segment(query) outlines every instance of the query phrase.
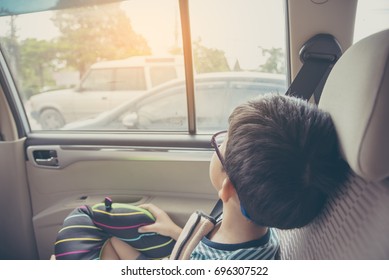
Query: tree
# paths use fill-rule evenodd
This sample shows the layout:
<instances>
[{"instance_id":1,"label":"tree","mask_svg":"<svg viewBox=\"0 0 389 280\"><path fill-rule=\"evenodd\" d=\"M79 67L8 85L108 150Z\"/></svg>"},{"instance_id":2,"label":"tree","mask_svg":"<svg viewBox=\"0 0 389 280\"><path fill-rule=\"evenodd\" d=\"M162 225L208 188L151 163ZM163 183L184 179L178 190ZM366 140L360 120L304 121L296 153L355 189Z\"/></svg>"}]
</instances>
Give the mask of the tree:
<instances>
[{"instance_id":1,"label":"tree","mask_svg":"<svg viewBox=\"0 0 389 280\"><path fill-rule=\"evenodd\" d=\"M240 66L239 60L237 59L236 58L235 64L233 70L236 71L242 71L242 70Z\"/></svg>"},{"instance_id":2,"label":"tree","mask_svg":"<svg viewBox=\"0 0 389 280\"><path fill-rule=\"evenodd\" d=\"M81 77L91 64L101 60L112 60L125 58L136 55L147 55L151 53L150 49L145 39L134 31L130 21L126 14L120 8L118 4L112 4L112 6L95 6L83 7L82 9L64 10L57 11L53 19L54 24L57 26L61 33L60 37L57 40L58 47L61 52L61 58L65 61L67 65L78 70Z\"/></svg>"},{"instance_id":3,"label":"tree","mask_svg":"<svg viewBox=\"0 0 389 280\"><path fill-rule=\"evenodd\" d=\"M19 47L17 39L17 33L16 20L17 16L13 15L15 16L10 16L9 28L9 36L3 37L1 41L4 49L8 54L9 59L8 63L12 72L15 77L18 77L19 70L20 66L19 51Z\"/></svg>"},{"instance_id":4,"label":"tree","mask_svg":"<svg viewBox=\"0 0 389 280\"><path fill-rule=\"evenodd\" d=\"M54 85L54 81L51 75L52 69L55 69L54 62L56 55L56 49L54 43L47 41L28 38L20 42L20 57L21 65L23 65L19 71L23 82L21 90L27 97L42 90L46 86Z\"/></svg>"},{"instance_id":5,"label":"tree","mask_svg":"<svg viewBox=\"0 0 389 280\"><path fill-rule=\"evenodd\" d=\"M230 71L228 63L224 53L224 51L212 48L207 48L201 44L201 38L193 42L193 49L194 65L197 73L219 72L223 72Z\"/></svg>"},{"instance_id":6,"label":"tree","mask_svg":"<svg viewBox=\"0 0 389 280\"><path fill-rule=\"evenodd\" d=\"M9 36L2 38L4 51L8 53L7 58L9 58L8 62L15 81L23 99L26 99L30 96L40 91L46 86L53 85L54 82L49 72L50 68L53 66L52 62L55 57L55 46L49 41L33 39L26 39L21 42L18 38L16 24L17 16L12 16L9 25L10 29Z\"/></svg>"},{"instance_id":7,"label":"tree","mask_svg":"<svg viewBox=\"0 0 389 280\"><path fill-rule=\"evenodd\" d=\"M266 49L262 48L262 53L264 56L268 56L268 57L265 63L259 67L259 71L263 72L272 73L285 73L285 56L282 49L280 48L276 48Z\"/></svg>"}]
</instances>

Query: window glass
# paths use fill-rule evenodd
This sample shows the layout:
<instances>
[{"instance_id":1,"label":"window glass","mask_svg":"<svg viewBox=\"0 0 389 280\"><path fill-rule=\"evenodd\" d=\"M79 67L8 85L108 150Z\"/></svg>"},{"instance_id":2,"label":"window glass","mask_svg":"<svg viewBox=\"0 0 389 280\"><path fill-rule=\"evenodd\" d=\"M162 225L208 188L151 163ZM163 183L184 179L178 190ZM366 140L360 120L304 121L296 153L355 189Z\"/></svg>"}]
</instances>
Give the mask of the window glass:
<instances>
[{"instance_id":1,"label":"window glass","mask_svg":"<svg viewBox=\"0 0 389 280\"><path fill-rule=\"evenodd\" d=\"M186 89L184 81L175 81L155 88L146 94L135 100L124 104L95 118L81 122L76 122L68 125L68 129L89 130L116 130L147 131L187 131Z\"/></svg>"},{"instance_id":2,"label":"window glass","mask_svg":"<svg viewBox=\"0 0 389 280\"><path fill-rule=\"evenodd\" d=\"M246 79L262 79L270 73L278 75L280 86L276 90L283 94L286 90L285 25L284 1L265 0L261 1L242 0L238 1L232 0L197 0L190 2L190 14L192 33L192 44L195 73L199 77L205 74L213 76L215 82L231 82L236 84L225 87L226 93L217 95L215 90L212 101L202 98L195 91L196 114L199 132L207 132L211 126L201 124L207 123L203 119L203 108L208 108L212 113L213 117L219 119L220 127L213 127L219 130L227 128L227 120L232 109L243 102L264 93L275 91L269 80L264 80L260 83L255 83L250 90L248 85L239 84L240 79L244 84Z\"/></svg>"},{"instance_id":3,"label":"window glass","mask_svg":"<svg viewBox=\"0 0 389 280\"><path fill-rule=\"evenodd\" d=\"M83 81L81 85L81 90L86 91L108 91L113 89L112 87L113 69L92 69L88 74Z\"/></svg>"},{"instance_id":4,"label":"window glass","mask_svg":"<svg viewBox=\"0 0 389 280\"><path fill-rule=\"evenodd\" d=\"M151 67L150 68L150 73L151 83L154 87L155 86L159 85L167 81L177 78L177 75L176 70L174 66L170 66L166 67L162 66L153 66Z\"/></svg>"},{"instance_id":5,"label":"window glass","mask_svg":"<svg viewBox=\"0 0 389 280\"><path fill-rule=\"evenodd\" d=\"M136 128L140 130L160 130L183 131L187 130L187 121L186 98L185 87L182 83L179 87L173 85L171 89L169 89L147 99L139 105L136 111L137 117L137 124Z\"/></svg>"},{"instance_id":6,"label":"window glass","mask_svg":"<svg viewBox=\"0 0 389 280\"><path fill-rule=\"evenodd\" d=\"M236 105L244 102L249 99L259 98L263 95L267 93L276 93L281 94L285 93L286 83L283 76L275 75L275 79L279 79L282 83L274 82L270 80L266 81L244 80L234 81L230 83L228 94L228 104L227 108L228 112L232 112Z\"/></svg>"},{"instance_id":7,"label":"window glass","mask_svg":"<svg viewBox=\"0 0 389 280\"><path fill-rule=\"evenodd\" d=\"M356 16L354 36L354 42L356 42L363 38L375 33L389 28L389 1L385 0L358 0L357 12Z\"/></svg>"},{"instance_id":8,"label":"window glass","mask_svg":"<svg viewBox=\"0 0 389 280\"><path fill-rule=\"evenodd\" d=\"M130 68L119 68L115 69L114 79L113 84L114 84L113 89L117 91L134 91L145 90L148 88L146 87L145 74L144 67L134 67Z\"/></svg>"},{"instance_id":9,"label":"window glass","mask_svg":"<svg viewBox=\"0 0 389 280\"><path fill-rule=\"evenodd\" d=\"M129 102L152 89L157 84L173 78L170 70L154 84L151 81L148 65L161 66L175 64L175 57L182 55L181 27L177 0L135 0L102 5L86 6L77 8L17 15L19 16L0 17L0 38L2 50L10 67L20 95L25 104L26 110L32 130L65 129L70 123L82 122L86 119L95 118L107 111L114 110L124 102ZM43 117L51 117L55 111L56 123L49 121L45 121ZM179 65L183 68L182 59Z\"/></svg>"},{"instance_id":10,"label":"window glass","mask_svg":"<svg viewBox=\"0 0 389 280\"><path fill-rule=\"evenodd\" d=\"M77 8L0 17L0 36L1 48L15 81L33 131L46 130L97 130L188 131L188 109L184 65L179 0L132 0L102 5L86 6ZM265 0L261 1L241 0L189 0L189 9L195 79L195 90L196 126L199 133L209 133L226 127L229 114L236 105L265 92L274 90L266 81L250 90L244 84L248 76L254 75L260 78L269 73L280 75L280 81L283 87L286 79L285 60L285 16L283 0ZM268 29L270 21L273 27Z\"/></svg>"},{"instance_id":11,"label":"window glass","mask_svg":"<svg viewBox=\"0 0 389 280\"><path fill-rule=\"evenodd\" d=\"M226 108L227 96L227 80L204 79L196 78L195 81L196 115L196 119L197 125L199 131L207 132L211 133L227 126L227 122L228 116L226 117L224 113Z\"/></svg>"}]
</instances>

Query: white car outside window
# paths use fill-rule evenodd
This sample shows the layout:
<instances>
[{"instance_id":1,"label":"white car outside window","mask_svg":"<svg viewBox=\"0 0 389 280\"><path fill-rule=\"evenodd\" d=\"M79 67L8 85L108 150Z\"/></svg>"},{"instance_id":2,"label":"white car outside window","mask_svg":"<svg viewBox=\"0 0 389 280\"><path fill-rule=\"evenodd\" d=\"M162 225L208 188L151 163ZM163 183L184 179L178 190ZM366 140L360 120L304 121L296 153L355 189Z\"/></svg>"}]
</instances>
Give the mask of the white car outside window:
<instances>
[{"instance_id":1,"label":"white car outside window","mask_svg":"<svg viewBox=\"0 0 389 280\"><path fill-rule=\"evenodd\" d=\"M110 109L134 98L138 97L148 90L167 81L179 78L183 78L184 74L183 58L181 56L161 57L143 56L145 57L132 57L127 59L101 62L92 65L81 81L78 87L70 89L51 91L46 92L32 96L29 103L32 116L37 120L42 129L57 129L62 127L67 123L91 117Z\"/></svg>"}]
</instances>

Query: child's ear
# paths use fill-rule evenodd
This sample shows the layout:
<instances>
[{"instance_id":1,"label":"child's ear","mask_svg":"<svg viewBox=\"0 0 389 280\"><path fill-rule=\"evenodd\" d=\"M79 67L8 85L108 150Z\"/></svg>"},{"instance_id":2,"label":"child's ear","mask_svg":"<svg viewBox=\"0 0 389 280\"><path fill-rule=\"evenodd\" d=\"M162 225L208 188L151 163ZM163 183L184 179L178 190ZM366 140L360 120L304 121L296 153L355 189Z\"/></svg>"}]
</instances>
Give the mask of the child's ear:
<instances>
[{"instance_id":1,"label":"child's ear","mask_svg":"<svg viewBox=\"0 0 389 280\"><path fill-rule=\"evenodd\" d=\"M224 202L222 203L226 203L229 199L234 197L237 196L235 188L232 183L228 177L225 177L223 181L222 186L218 193L219 198Z\"/></svg>"}]
</instances>

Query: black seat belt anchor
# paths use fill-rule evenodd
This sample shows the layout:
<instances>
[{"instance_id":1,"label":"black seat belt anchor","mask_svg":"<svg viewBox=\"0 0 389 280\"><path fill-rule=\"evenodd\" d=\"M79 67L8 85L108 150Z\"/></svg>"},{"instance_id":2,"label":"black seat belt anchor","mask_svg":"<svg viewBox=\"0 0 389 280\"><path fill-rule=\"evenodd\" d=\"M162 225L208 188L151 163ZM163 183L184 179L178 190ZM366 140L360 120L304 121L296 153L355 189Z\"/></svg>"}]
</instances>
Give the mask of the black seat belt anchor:
<instances>
[{"instance_id":1,"label":"black seat belt anchor","mask_svg":"<svg viewBox=\"0 0 389 280\"><path fill-rule=\"evenodd\" d=\"M327 34L317 34L308 40L302 47L299 53L300 59L304 64L307 60L314 59L321 60L325 60L333 64L339 59L342 54L342 49L339 43L333 35Z\"/></svg>"},{"instance_id":2,"label":"black seat belt anchor","mask_svg":"<svg viewBox=\"0 0 389 280\"><path fill-rule=\"evenodd\" d=\"M316 104L319 102L322 90L325 82L333 66L342 54L342 49L335 37L329 34L317 34L304 43L299 53L300 59L303 64L300 70L297 74L286 93L286 95L296 96L305 100L309 100L313 95Z\"/></svg>"}]
</instances>

